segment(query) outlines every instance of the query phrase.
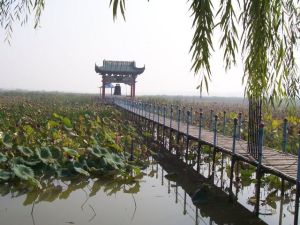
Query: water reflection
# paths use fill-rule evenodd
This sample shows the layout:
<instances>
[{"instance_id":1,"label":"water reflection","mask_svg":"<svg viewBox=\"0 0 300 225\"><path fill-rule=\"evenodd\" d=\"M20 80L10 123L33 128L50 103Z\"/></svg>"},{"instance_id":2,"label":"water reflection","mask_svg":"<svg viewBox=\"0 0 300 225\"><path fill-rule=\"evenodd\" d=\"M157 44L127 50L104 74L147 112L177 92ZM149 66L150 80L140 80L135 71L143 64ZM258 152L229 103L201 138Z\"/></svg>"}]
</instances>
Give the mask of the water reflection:
<instances>
[{"instance_id":1,"label":"water reflection","mask_svg":"<svg viewBox=\"0 0 300 225\"><path fill-rule=\"evenodd\" d=\"M106 177L87 179L81 177L60 180L47 178L41 181L44 188L40 190L29 188L24 183L16 183L12 185L4 184L0 185L1 204L0 211L1 225L12 224L36 225L41 224L122 224L164 224L244 224L266 224L257 218L248 210L238 203L229 203L227 194L221 190L228 188L226 170L226 158L222 157L216 165L215 182L221 189L214 186L209 179L191 173L187 167L182 167L179 163L175 165L170 163L151 159L148 167L138 177L131 177L115 174ZM284 214L288 205L286 196L279 198L280 202L279 224L284 224ZM199 187L207 188L207 194L204 199L194 204L192 197ZM247 193L252 185L243 187L237 180L235 184L235 194L243 201L243 188ZM208 159L206 169L208 178L210 175L209 168L210 163ZM240 177L241 171L236 170L236 177ZM8 208L8 213L2 212L4 206ZM17 223L13 215L18 215L19 219ZM53 214L57 213L59 218L53 218ZM206 171L204 162L201 170ZM65 210L66 214L60 215ZM30 217L30 222L26 218Z\"/></svg>"}]
</instances>

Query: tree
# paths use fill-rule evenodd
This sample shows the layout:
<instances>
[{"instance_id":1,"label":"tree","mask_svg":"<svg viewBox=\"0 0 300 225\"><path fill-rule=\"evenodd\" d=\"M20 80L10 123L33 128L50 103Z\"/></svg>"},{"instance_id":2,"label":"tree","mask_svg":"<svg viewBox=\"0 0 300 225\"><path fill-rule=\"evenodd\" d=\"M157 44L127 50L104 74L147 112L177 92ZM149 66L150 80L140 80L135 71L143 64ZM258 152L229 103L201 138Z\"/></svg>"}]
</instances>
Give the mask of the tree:
<instances>
[{"instance_id":1,"label":"tree","mask_svg":"<svg viewBox=\"0 0 300 225\"><path fill-rule=\"evenodd\" d=\"M223 57L227 70L236 64L236 58L241 54L244 70L243 81L246 85L245 92L245 96L257 99L271 100L287 98L288 99L294 99L299 98L300 78L297 70L296 55L300 34L300 7L299 0L218 0L219 6L213 5L217 1L209 0L189 0L191 10L193 19L193 26L195 31L190 50L192 54L192 68L194 72L202 77L199 87L201 91L204 87L208 92L208 82L211 78L211 74L210 59L215 45L212 40L215 30L219 28L222 37L218 47L223 50ZM34 12L35 18L35 28L39 24L41 13L45 5L45 0L0 0L0 24L6 31L6 40L11 39L12 27L15 20L20 21L22 24L28 21L28 15ZM112 7L114 19L116 18L119 10L125 19L126 0L109 0ZM218 8L215 12L214 8Z\"/></svg>"},{"instance_id":2,"label":"tree","mask_svg":"<svg viewBox=\"0 0 300 225\"><path fill-rule=\"evenodd\" d=\"M22 25L28 22L29 14L30 16L33 12L35 16L35 20L34 27L36 29L39 24L41 15L43 10L45 6L45 0L0 0L0 26L5 29L6 33L5 34L5 41L10 42L13 31L13 24L17 21L19 21Z\"/></svg>"},{"instance_id":3,"label":"tree","mask_svg":"<svg viewBox=\"0 0 300 225\"><path fill-rule=\"evenodd\" d=\"M223 57L226 66L226 70L230 69L232 65L236 65L236 58L238 54L241 54L243 60L244 70L243 81L246 85L245 92L245 96L255 99L271 100L272 103L276 99L294 99L299 98L300 82L300 77L297 70L297 64L295 58L296 50L298 46L300 34L300 7L299 0L238 0L234 1L230 0L219 0L218 10L215 12L212 0L189 0L193 19L193 25L195 31L190 50L192 53L192 68L194 72L202 77L199 87L201 92L204 86L208 92L208 82L211 78L211 73L210 60L214 47L212 39L215 30L220 29L222 36L219 48L223 50ZM114 19L117 15L118 7L125 19L125 4L126 0L111 0L110 2L113 7Z\"/></svg>"}]
</instances>

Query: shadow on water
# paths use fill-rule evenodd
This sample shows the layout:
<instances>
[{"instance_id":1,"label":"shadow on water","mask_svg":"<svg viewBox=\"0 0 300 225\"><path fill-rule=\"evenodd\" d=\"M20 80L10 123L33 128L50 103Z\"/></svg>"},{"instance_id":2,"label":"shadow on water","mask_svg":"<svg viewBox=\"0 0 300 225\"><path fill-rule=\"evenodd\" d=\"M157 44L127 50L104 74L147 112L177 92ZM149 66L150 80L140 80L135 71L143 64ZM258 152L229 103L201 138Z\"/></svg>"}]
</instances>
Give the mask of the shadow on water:
<instances>
[{"instance_id":1,"label":"shadow on water","mask_svg":"<svg viewBox=\"0 0 300 225\"><path fill-rule=\"evenodd\" d=\"M212 184L211 180L201 175L174 156L166 153L160 152L156 158L161 166L168 174L166 178L176 182L177 186L181 186L189 196L197 207L202 217L208 217L216 224L233 224L237 225L256 224L266 224L238 202L234 202L230 201L228 195L219 188Z\"/></svg>"}]
</instances>

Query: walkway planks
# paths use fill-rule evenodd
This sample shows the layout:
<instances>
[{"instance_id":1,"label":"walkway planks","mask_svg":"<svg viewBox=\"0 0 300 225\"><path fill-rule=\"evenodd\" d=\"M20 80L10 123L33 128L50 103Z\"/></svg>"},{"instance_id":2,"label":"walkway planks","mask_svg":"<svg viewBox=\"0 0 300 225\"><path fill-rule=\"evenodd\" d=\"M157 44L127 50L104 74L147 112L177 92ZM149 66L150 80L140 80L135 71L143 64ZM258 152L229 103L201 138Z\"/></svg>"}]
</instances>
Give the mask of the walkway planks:
<instances>
[{"instance_id":1,"label":"walkway planks","mask_svg":"<svg viewBox=\"0 0 300 225\"><path fill-rule=\"evenodd\" d=\"M286 153L273 149L263 146L262 165L262 169L269 173L274 174L280 177L293 183L296 183L297 171L297 156ZM179 127L179 133L186 136L191 139L198 141L215 148L219 151L232 155L232 149L233 139L232 137L224 136L218 133L216 146L214 146L213 140L214 136L214 132L201 128L201 136L200 141L198 137L199 133L199 127L193 125L189 125L189 133L187 136L187 123L181 121ZM115 102L115 104L124 109L135 114L147 119L168 129L178 132L178 122L174 119L170 124L170 118L165 117L165 125L162 116L158 117L159 116L148 111L144 111L136 108L134 109L120 102ZM241 160L245 161L257 167L257 162L247 151L247 141L243 140L236 140L236 152L235 156Z\"/></svg>"}]
</instances>

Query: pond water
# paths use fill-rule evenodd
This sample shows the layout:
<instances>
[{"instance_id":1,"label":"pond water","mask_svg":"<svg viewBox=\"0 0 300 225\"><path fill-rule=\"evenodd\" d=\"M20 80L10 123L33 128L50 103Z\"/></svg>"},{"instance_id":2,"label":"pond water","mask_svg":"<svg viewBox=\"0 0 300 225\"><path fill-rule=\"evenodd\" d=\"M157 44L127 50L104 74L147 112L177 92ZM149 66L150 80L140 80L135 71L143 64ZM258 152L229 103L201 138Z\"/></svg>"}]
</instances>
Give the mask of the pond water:
<instances>
[{"instance_id":1,"label":"pond water","mask_svg":"<svg viewBox=\"0 0 300 225\"><path fill-rule=\"evenodd\" d=\"M167 163L160 162L150 159L150 164L143 172L141 176L130 182L119 179L114 180L103 178L85 180L79 177L72 180L47 180L47 187L39 192L30 190L22 186L4 184L0 186L0 225L41 225L77 224L84 225L90 224L113 225L145 225L160 224L165 225L230 224L292 224L293 218L287 209L288 203L284 204L281 222L279 220L279 209L270 216L266 215L257 219L251 211L253 207L247 203L248 194L242 194L253 190L251 186L238 193L239 200L244 206L236 202L229 202L227 194L219 188L211 186L209 195L204 202L194 205L191 197L195 191L199 182L204 185L205 179L186 176L188 169L182 168L179 164L172 167ZM202 166L202 170L206 174L207 170ZM217 172L216 177L221 176Z\"/></svg>"}]
</instances>

